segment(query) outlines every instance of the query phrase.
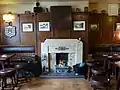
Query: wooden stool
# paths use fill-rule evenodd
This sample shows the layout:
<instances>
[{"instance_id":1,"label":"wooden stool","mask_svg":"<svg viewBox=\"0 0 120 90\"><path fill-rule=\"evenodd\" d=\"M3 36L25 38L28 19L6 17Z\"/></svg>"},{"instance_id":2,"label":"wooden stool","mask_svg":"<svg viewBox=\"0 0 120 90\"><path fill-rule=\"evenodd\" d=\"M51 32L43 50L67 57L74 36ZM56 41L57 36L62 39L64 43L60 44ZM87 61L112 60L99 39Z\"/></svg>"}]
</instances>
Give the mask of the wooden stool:
<instances>
[{"instance_id":1,"label":"wooden stool","mask_svg":"<svg viewBox=\"0 0 120 90\"><path fill-rule=\"evenodd\" d=\"M96 66L99 66L100 62L99 64L99 61L87 61L86 63L88 67L88 77L89 81L92 75L91 69Z\"/></svg>"},{"instance_id":2,"label":"wooden stool","mask_svg":"<svg viewBox=\"0 0 120 90\"><path fill-rule=\"evenodd\" d=\"M15 85L16 87L15 76L16 72L15 68L5 68L1 70L0 69L1 82L1 90L4 90L4 88L8 88L9 84L10 85L10 90L12 88L12 90L14 90ZM12 83L8 84L7 79L8 78L12 79L11 80L11 82ZM12 87L11 86L12 84Z\"/></svg>"},{"instance_id":3,"label":"wooden stool","mask_svg":"<svg viewBox=\"0 0 120 90\"><path fill-rule=\"evenodd\" d=\"M15 65L16 70L17 80L16 82L18 83L19 81L23 81L23 80L27 81L28 79L26 74L24 70L26 64L19 64ZM20 75L21 73L21 77Z\"/></svg>"}]
</instances>

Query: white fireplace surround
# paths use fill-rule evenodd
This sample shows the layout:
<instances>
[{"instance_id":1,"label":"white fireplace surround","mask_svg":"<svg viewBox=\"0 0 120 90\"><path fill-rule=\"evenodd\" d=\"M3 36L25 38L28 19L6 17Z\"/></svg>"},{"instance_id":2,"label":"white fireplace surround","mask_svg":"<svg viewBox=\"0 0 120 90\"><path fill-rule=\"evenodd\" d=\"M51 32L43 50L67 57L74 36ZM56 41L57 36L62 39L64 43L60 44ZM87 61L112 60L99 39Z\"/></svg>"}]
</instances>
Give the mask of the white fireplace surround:
<instances>
[{"instance_id":1,"label":"white fireplace surround","mask_svg":"<svg viewBox=\"0 0 120 90\"><path fill-rule=\"evenodd\" d=\"M46 39L45 41L41 43L41 53L42 67L48 67L46 68L50 67L51 70L55 70L56 60L56 53L68 53L68 66L72 66L71 67L76 64L81 63L83 63L83 42L77 39ZM50 62L50 64L47 63ZM49 55L51 56L48 56ZM51 61L48 61L49 60ZM48 66L49 65L51 66Z\"/></svg>"}]
</instances>

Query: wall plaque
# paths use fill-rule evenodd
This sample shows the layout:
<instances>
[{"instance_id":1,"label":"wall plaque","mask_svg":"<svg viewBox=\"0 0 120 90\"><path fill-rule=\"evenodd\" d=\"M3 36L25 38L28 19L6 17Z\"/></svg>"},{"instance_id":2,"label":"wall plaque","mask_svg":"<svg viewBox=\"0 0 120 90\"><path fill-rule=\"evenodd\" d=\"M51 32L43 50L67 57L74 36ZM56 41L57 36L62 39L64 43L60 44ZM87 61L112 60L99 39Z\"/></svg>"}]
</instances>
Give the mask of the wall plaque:
<instances>
[{"instance_id":1,"label":"wall plaque","mask_svg":"<svg viewBox=\"0 0 120 90\"><path fill-rule=\"evenodd\" d=\"M10 38L15 36L16 34L16 27L14 26L6 26L5 29L5 34L7 37L11 37Z\"/></svg>"}]
</instances>

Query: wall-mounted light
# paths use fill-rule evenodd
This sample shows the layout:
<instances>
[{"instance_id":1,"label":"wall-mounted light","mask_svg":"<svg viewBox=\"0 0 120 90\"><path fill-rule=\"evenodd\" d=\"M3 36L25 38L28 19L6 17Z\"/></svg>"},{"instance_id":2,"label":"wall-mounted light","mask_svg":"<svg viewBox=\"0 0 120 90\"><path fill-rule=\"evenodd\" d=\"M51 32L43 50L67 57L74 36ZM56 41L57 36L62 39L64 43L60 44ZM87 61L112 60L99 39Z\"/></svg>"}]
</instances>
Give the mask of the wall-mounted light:
<instances>
[{"instance_id":1,"label":"wall-mounted light","mask_svg":"<svg viewBox=\"0 0 120 90\"><path fill-rule=\"evenodd\" d=\"M8 13L3 15L3 19L6 23L11 24L15 18L15 16L10 12Z\"/></svg>"},{"instance_id":2,"label":"wall-mounted light","mask_svg":"<svg viewBox=\"0 0 120 90\"><path fill-rule=\"evenodd\" d=\"M114 39L116 40L120 40L120 31L115 31L114 34Z\"/></svg>"},{"instance_id":3,"label":"wall-mounted light","mask_svg":"<svg viewBox=\"0 0 120 90\"><path fill-rule=\"evenodd\" d=\"M120 41L120 31L117 36Z\"/></svg>"},{"instance_id":4,"label":"wall-mounted light","mask_svg":"<svg viewBox=\"0 0 120 90\"><path fill-rule=\"evenodd\" d=\"M10 12L6 14L3 14L3 20L7 23L5 24L9 24L4 26L6 27L3 28L5 28L4 32L6 36L11 38L15 36L16 34L16 27L12 25L13 21L15 18L15 16Z\"/></svg>"}]
</instances>

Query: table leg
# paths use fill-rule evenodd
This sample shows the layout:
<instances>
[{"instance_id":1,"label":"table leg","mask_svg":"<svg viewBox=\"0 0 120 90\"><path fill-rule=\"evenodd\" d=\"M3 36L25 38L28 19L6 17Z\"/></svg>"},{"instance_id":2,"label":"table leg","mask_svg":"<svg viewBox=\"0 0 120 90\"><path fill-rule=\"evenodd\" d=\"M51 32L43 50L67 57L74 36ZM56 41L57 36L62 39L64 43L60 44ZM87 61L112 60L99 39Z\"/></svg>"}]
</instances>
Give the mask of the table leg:
<instances>
[{"instance_id":1,"label":"table leg","mask_svg":"<svg viewBox=\"0 0 120 90\"><path fill-rule=\"evenodd\" d=\"M2 69L4 69L4 62L2 62Z\"/></svg>"},{"instance_id":2,"label":"table leg","mask_svg":"<svg viewBox=\"0 0 120 90\"><path fill-rule=\"evenodd\" d=\"M120 90L120 75L119 78L117 82L116 90Z\"/></svg>"}]
</instances>

